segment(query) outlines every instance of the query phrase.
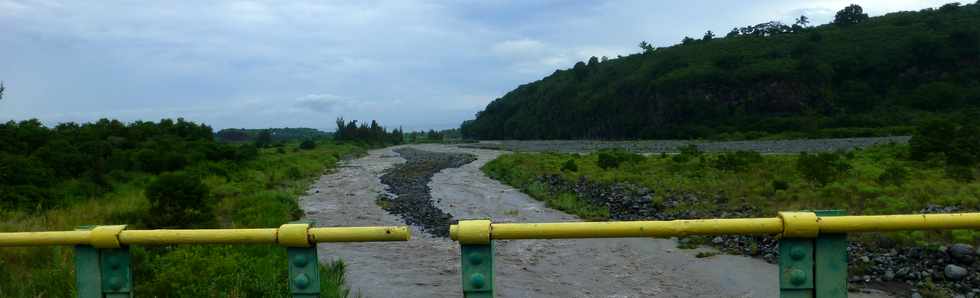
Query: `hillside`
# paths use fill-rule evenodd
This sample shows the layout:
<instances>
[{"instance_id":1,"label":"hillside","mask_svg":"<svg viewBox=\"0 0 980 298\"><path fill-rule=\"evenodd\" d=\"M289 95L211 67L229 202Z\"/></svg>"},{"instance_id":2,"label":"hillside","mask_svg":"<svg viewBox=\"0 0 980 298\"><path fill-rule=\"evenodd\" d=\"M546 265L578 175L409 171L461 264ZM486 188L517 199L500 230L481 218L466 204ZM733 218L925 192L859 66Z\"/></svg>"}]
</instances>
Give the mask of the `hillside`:
<instances>
[{"instance_id":1,"label":"hillside","mask_svg":"<svg viewBox=\"0 0 980 298\"><path fill-rule=\"evenodd\" d=\"M268 128L272 141L287 141L300 140L315 139L327 137L331 137L330 133L321 131L313 128ZM237 142L254 141L257 137L264 129L222 129L215 134L215 138L220 141L231 142Z\"/></svg>"},{"instance_id":2,"label":"hillside","mask_svg":"<svg viewBox=\"0 0 980 298\"><path fill-rule=\"evenodd\" d=\"M665 48L654 48L643 42L643 53L601 61L594 57L587 62L579 62L572 69L558 70L541 80L520 86L492 102L472 120L462 123L461 130L466 137L481 139L675 139L702 138L731 139L770 137L790 137L795 138L872 136L909 134L917 121L944 118L961 122L976 121L980 105L980 5L947 4L940 8L911 12L897 12L870 19L859 11L847 11L830 24L810 28L805 22L790 26L774 22L739 28L721 38L685 39L683 43Z\"/></svg>"}]
</instances>

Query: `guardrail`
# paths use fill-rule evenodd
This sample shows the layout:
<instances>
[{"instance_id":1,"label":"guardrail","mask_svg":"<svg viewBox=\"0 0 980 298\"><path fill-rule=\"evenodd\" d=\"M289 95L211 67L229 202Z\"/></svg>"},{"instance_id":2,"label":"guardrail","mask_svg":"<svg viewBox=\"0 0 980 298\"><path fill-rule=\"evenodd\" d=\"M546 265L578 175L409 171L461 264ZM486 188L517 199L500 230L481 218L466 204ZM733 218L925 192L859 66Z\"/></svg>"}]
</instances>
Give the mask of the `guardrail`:
<instances>
[{"instance_id":1,"label":"guardrail","mask_svg":"<svg viewBox=\"0 0 980 298\"><path fill-rule=\"evenodd\" d=\"M698 235L759 235L774 234L779 236L779 284L781 297L847 297L847 233L914 230L957 229L980 229L980 213L899 215L861 216L844 216L843 211L830 210L810 212L780 212L776 218L711 219L658 221L593 222L535 223L493 223L489 220L463 220L450 227L450 236L460 244L462 285L465 297L494 297L494 240L597 238L619 238L632 237L655 238Z\"/></svg>"},{"instance_id":2,"label":"guardrail","mask_svg":"<svg viewBox=\"0 0 980 298\"><path fill-rule=\"evenodd\" d=\"M842 211L829 210L810 212L780 212L777 218L712 219L657 221L535 223L494 223L489 220L463 220L450 227L450 237L460 244L462 288L465 297L494 297L494 240L652 237L656 238L698 235L779 235L779 284L781 297L847 297L847 233L939 229L980 229L980 213L859 216L845 216ZM311 223L289 223L274 229L140 230L126 230L124 225L82 227L74 231L0 233L0 247L15 246L73 245L75 249L76 283L79 297L132 297L132 273L128 245L212 244L276 244L286 247L289 263L289 287L293 297L319 297L318 259L315 244L324 242L407 241L410 237L407 227L311 227Z\"/></svg>"},{"instance_id":3,"label":"guardrail","mask_svg":"<svg viewBox=\"0 0 980 298\"><path fill-rule=\"evenodd\" d=\"M208 229L186 230L126 230L126 225L96 226L85 226L73 231L27 232L0 233L0 246L35 246L74 245L75 254L76 282L78 297L132 297L133 283L129 245L215 244L277 244L286 248L289 262L289 288L293 297L320 297L319 261L315 243L327 242L407 241L411 237L407 227L311 227L311 222L297 222L282 225L278 228L256 229Z\"/></svg>"}]
</instances>

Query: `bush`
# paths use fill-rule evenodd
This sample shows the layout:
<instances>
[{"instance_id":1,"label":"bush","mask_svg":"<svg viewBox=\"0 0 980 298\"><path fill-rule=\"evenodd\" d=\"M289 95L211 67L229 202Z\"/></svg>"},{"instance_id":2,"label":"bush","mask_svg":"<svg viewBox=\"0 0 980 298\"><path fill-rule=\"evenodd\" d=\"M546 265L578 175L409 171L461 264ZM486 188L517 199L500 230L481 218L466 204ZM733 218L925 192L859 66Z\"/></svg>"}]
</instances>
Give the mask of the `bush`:
<instances>
[{"instance_id":1,"label":"bush","mask_svg":"<svg viewBox=\"0 0 980 298\"><path fill-rule=\"evenodd\" d=\"M635 164L644 160L643 155L636 154L623 149L606 149L604 150L599 150L597 164L600 168L605 169L617 168L623 163Z\"/></svg>"},{"instance_id":2,"label":"bush","mask_svg":"<svg viewBox=\"0 0 980 298\"><path fill-rule=\"evenodd\" d=\"M882 185L890 185L899 186L903 185L909 175L909 171L904 167L897 165L892 165L885 170L877 179L878 183Z\"/></svg>"},{"instance_id":3,"label":"bush","mask_svg":"<svg viewBox=\"0 0 980 298\"><path fill-rule=\"evenodd\" d=\"M788 182L784 180L773 180L771 184L774 191L782 190L788 190L790 186Z\"/></svg>"},{"instance_id":4,"label":"bush","mask_svg":"<svg viewBox=\"0 0 980 298\"><path fill-rule=\"evenodd\" d=\"M837 153L827 153L809 154L805 152L800 154L796 164L797 169L801 174L805 178L820 185L825 185L835 180L848 171L851 167L841 155Z\"/></svg>"},{"instance_id":5,"label":"bush","mask_svg":"<svg viewBox=\"0 0 980 298\"><path fill-rule=\"evenodd\" d=\"M944 156L948 165L959 165L968 166L977 164L980 159L980 129L974 126L967 126L957 127L953 122L946 120L928 122L919 126L915 134L910 140L910 155L912 159L923 161L935 156Z\"/></svg>"},{"instance_id":6,"label":"bush","mask_svg":"<svg viewBox=\"0 0 980 298\"><path fill-rule=\"evenodd\" d=\"M578 167L574 160L575 159L570 159L565 162L562 165L560 170L563 172L576 172L578 171Z\"/></svg>"},{"instance_id":7,"label":"bush","mask_svg":"<svg viewBox=\"0 0 980 298\"><path fill-rule=\"evenodd\" d=\"M679 154L673 156L672 160L676 162L683 163L688 161L692 159L700 157L702 153L697 145L691 144L679 147Z\"/></svg>"},{"instance_id":8,"label":"bush","mask_svg":"<svg viewBox=\"0 0 980 298\"><path fill-rule=\"evenodd\" d=\"M312 140L304 140L299 146L300 149L307 150L311 150L315 148L316 147L316 143Z\"/></svg>"},{"instance_id":9,"label":"bush","mask_svg":"<svg viewBox=\"0 0 980 298\"><path fill-rule=\"evenodd\" d=\"M720 170L733 171L742 171L748 168L749 165L761 162L763 158L758 152L750 151L738 151L734 152L728 152L722 154L712 161L712 166Z\"/></svg>"},{"instance_id":10,"label":"bush","mask_svg":"<svg viewBox=\"0 0 980 298\"><path fill-rule=\"evenodd\" d=\"M152 228L184 228L205 226L210 224L213 218L210 205L208 201L209 189L199 178L183 172L163 173L156 180L146 187L145 194L150 203L150 212L153 216L147 221Z\"/></svg>"},{"instance_id":11,"label":"bush","mask_svg":"<svg viewBox=\"0 0 980 298\"><path fill-rule=\"evenodd\" d=\"M946 177L957 181L964 182L972 182L975 178L974 171L973 167L960 165L947 165L944 170Z\"/></svg>"}]
</instances>

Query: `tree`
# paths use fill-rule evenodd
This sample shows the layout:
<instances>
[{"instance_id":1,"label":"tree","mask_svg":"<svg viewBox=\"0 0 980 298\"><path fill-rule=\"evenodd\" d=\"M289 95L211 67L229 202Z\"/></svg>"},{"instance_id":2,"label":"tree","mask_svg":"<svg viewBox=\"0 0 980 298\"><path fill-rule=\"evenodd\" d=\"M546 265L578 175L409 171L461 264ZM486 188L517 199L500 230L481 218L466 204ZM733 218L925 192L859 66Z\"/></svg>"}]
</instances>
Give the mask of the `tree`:
<instances>
[{"instance_id":1,"label":"tree","mask_svg":"<svg viewBox=\"0 0 980 298\"><path fill-rule=\"evenodd\" d=\"M834 19L833 24L843 26L847 26L860 23L865 21L869 19L868 15L863 12L863 8L856 4L852 4L837 12Z\"/></svg>"},{"instance_id":2,"label":"tree","mask_svg":"<svg viewBox=\"0 0 980 298\"><path fill-rule=\"evenodd\" d=\"M262 130L258 135L255 142L257 147L262 148L268 147L272 142L272 138L271 133L267 128L266 130Z\"/></svg>"},{"instance_id":3,"label":"tree","mask_svg":"<svg viewBox=\"0 0 980 298\"><path fill-rule=\"evenodd\" d=\"M686 36L682 39L682 42L680 42L684 45L687 45L691 44L696 40L690 37Z\"/></svg>"},{"instance_id":4,"label":"tree","mask_svg":"<svg viewBox=\"0 0 980 298\"><path fill-rule=\"evenodd\" d=\"M798 18L797 18L794 24L806 28L810 23L809 18L804 15L802 15Z\"/></svg>"},{"instance_id":5,"label":"tree","mask_svg":"<svg viewBox=\"0 0 980 298\"><path fill-rule=\"evenodd\" d=\"M708 30L704 35L702 39L706 41L711 40L715 37L715 34L710 30Z\"/></svg>"},{"instance_id":6,"label":"tree","mask_svg":"<svg viewBox=\"0 0 980 298\"><path fill-rule=\"evenodd\" d=\"M645 53L651 53L655 51L656 49L653 45L645 41L641 41L639 44L639 46L643 51Z\"/></svg>"},{"instance_id":7,"label":"tree","mask_svg":"<svg viewBox=\"0 0 980 298\"><path fill-rule=\"evenodd\" d=\"M3 93L5 90L5 89L4 85L2 81L0 81L0 99L4 98L3 97Z\"/></svg>"}]
</instances>

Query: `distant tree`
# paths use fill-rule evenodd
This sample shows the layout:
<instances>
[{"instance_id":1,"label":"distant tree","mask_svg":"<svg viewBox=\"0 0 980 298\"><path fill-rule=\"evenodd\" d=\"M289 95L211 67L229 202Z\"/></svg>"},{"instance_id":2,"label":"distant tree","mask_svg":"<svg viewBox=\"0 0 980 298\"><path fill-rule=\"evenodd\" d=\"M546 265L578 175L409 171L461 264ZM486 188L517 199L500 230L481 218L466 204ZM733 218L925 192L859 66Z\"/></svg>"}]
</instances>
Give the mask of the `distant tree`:
<instances>
[{"instance_id":1,"label":"distant tree","mask_svg":"<svg viewBox=\"0 0 980 298\"><path fill-rule=\"evenodd\" d=\"M715 34L710 30L708 30L704 35L702 39L706 41L711 40L715 37Z\"/></svg>"},{"instance_id":2,"label":"distant tree","mask_svg":"<svg viewBox=\"0 0 980 298\"><path fill-rule=\"evenodd\" d=\"M686 36L682 39L682 42L680 42L684 45L687 45L691 44L696 40L690 37Z\"/></svg>"},{"instance_id":3,"label":"distant tree","mask_svg":"<svg viewBox=\"0 0 980 298\"><path fill-rule=\"evenodd\" d=\"M643 51L645 53L651 53L655 51L656 49L653 45L645 41L641 41L639 44L639 46Z\"/></svg>"},{"instance_id":4,"label":"distant tree","mask_svg":"<svg viewBox=\"0 0 980 298\"><path fill-rule=\"evenodd\" d=\"M598 65L599 61L599 60L597 57L593 56L588 60L588 62L587 66L592 67Z\"/></svg>"},{"instance_id":5,"label":"distant tree","mask_svg":"<svg viewBox=\"0 0 980 298\"><path fill-rule=\"evenodd\" d=\"M731 38L739 36L740 34L739 28L733 28L727 35L726 33L726 38Z\"/></svg>"},{"instance_id":6,"label":"distant tree","mask_svg":"<svg viewBox=\"0 0 980 298\"><path fill-rule=\"evenodd\" d=\"M792 26L792 31L795 32L800 32L804 29L808 28L810 23L809 18L804 15L802 15L798 18L797 18Z\"/></svg>"},{"instance_id":7,"label":"distant tree","mask_svg":"<svg viewBox=\"0 0 980 298\"><path fill-rule=\"evenodd\" d=\"M272 138L270 130L266 129L267 130L262 130L258 135L255 142L256 142L256 146L260 148L264 148L270 146L272 143Z\"/></svg>"},{"instance_id":8,"label":"distant tree","mask_svg":"<svg viewBox=\"0 0 980 298\"><path fill-rule=\"evenodd\" d=\"M299 146L300 149L306 150L310 150L315 148L316 146L316 142L312 140L304 140Z\"/></svg>"},{"instance_id":9,"label":"distant tree","mask_svg":"<svg viewBox=\"0 0 980 298\"><path fill-rule=\"evenodd\" d=\"M4 98L3 97L3 93L5 90L5 89L4 85L2 81L0 81L0 99Z\"/></svg>"},{"instance_id":10,"label":"distant tree","mask_svg":"<svg viewBox=\"0 0 980 298\"><path fill-rule=\"evenodd\" d=\"M852 4L837 12L834 19L833 24L842 26L846 26L860 23L865 21L869 19L868 15L863 12L863 8L856 4Z\"/></svg>"},{"instance_id":11,"label":"distant tree","mask_svg":"<svg viewBox=\"0 0 980 298\"><path fill-rule=\"evenodd\" d=\"M797 18L794 24L803 27L808 27L808 26L810 23L809 18L804 15L802 15L798 18Z\"/></svg>"},{"instance_id":12,"label":"distant tree","mask_svg":"<svg viewBox=\"0 0 980 298\"><path fill-rule=\"evenodd\" d=\"M602 56L601 55L600 62L604 62L603 63L608 61L610 59L606 56Z\"/></svg>"}]
</instances>

